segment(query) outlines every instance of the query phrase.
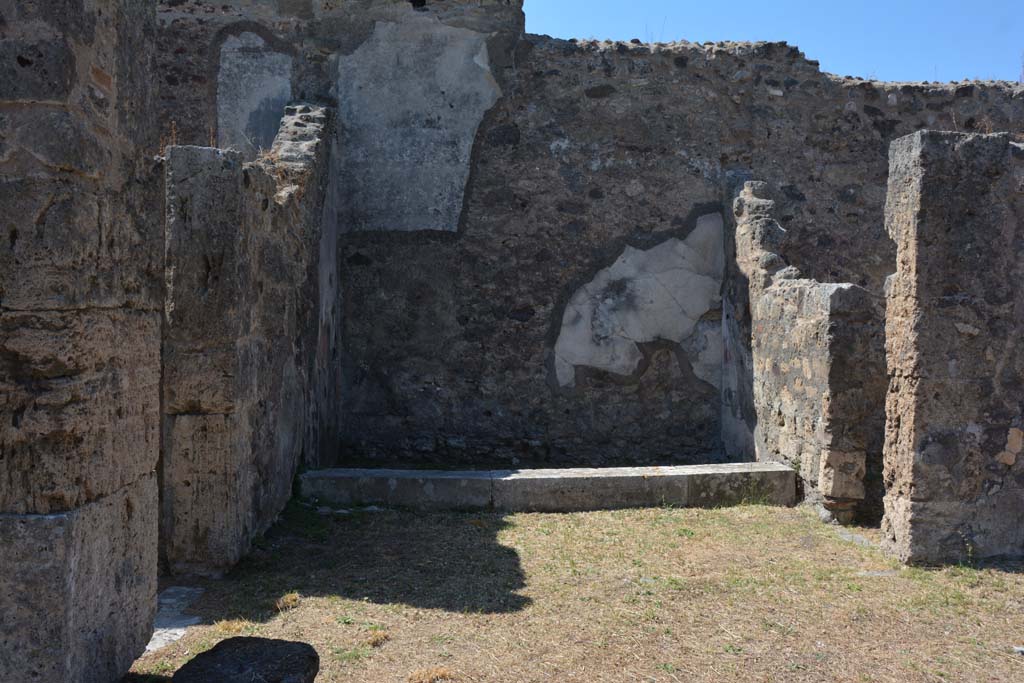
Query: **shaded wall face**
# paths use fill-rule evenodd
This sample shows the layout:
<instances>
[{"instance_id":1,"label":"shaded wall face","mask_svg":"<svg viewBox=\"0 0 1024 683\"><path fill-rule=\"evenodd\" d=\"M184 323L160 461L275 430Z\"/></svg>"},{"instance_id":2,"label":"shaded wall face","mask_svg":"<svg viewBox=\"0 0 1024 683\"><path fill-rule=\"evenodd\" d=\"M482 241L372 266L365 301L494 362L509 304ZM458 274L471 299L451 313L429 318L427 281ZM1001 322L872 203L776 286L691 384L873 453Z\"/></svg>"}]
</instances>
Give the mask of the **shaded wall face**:
<instances>
[{"instance_id":1,"label":"shaded wall face","mask_svg":"<svg viewBox=\"0 0 1024 683\"><path fill-rule=\"evenodd\" d=\"M253 538L268 528L288 501L299 462L316 463L323 437L334 432L336 409L333 375L324 359L335 353L337 284L334 234L323 217L328 208L328 150L334 137L332 113L321 106L295 105L282 109L283 121L268 158L244 165L240 152L197 147L172 147L167 150L166 296L163 355L164 371L161 550L167 568L175 573L220 573L232 567L247 551Z\"/></svg>"},{"instance_id":2,"label":"shaded wall face","mask_svg":"<svg viewBox=\"0 0 1024 683\"><path fill-rule=\"evenodd\" d=\"M0 48L0 138L4 139L0 173L0 223L4 240L0 252L0 548L0 680L108 681L120 678L147 643L155 610L157 485L153 473L159 454L160 200L151 161L158 148L151 99L153 4L139 0L100 0L96 2L3 3Z\"/></svg>"},{"instance_id":3,"label":"shaded wall face","mask_svg":"<svg viewBox=\"0 0 1024 683\"><path fill-rule=\"evenodd\" d=\"M892 548L903 560L914 562L956 562L1003 555L1024 556L1024 421L1023 356L1016 350L1023 329L1022 234L1024 227L1024 146L1011 143L1007 135L981 136L926 131L897 141L892 147L887 226L898 246L897 269L887 298L887 351L890 385L887 405L885 530Z\"/></svg>"}]
</instances>

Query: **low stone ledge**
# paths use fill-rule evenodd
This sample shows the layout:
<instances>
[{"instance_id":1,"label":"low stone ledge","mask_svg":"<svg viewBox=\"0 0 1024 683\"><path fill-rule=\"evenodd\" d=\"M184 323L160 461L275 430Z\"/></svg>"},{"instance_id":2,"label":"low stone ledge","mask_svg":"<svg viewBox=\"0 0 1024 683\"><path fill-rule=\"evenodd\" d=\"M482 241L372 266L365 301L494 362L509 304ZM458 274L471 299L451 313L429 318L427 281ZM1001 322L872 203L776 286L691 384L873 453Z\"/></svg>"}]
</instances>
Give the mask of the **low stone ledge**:
<instances>
[{"instance_id":1,"label":"low stone ledge","mask_svg":"<svg viewBox=\"0 0 1024 683\"><path fill-rule=\"evenodd\" d=\"M340 469L307 472L300 477L301 495L327 504L344 506L383 505L426 510L469 510L492 509L509 512L566 512L669 505L684 507L716 507L752 502L774 505L792 505L796 503L795 471L780 463L736 463L732 464L690 466L473 471L440 471Z\"/></svg>"}]
</instances>

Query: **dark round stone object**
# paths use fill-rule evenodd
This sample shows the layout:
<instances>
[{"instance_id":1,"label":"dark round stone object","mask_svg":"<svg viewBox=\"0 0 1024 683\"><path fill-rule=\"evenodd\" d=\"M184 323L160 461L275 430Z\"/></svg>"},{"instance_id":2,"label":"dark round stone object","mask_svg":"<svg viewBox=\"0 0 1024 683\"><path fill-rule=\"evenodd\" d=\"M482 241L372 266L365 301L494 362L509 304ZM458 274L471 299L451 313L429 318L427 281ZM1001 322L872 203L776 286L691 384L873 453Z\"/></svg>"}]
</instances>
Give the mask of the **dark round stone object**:
<instances>
[{"instance_id":1,"label":"dark round stone object","mask_svg":"<svg viewBox=\"0 0 1024 683\"><path fill-rule=\"evenodd\" d=\"M305 643L289 641L247 637L235 637L223 641L210 650L196 656L174 674L171 683L251 683L256 680L265 683L313 683L319 671L319 656L313 647Z\"/></svg>"}]
</instances>

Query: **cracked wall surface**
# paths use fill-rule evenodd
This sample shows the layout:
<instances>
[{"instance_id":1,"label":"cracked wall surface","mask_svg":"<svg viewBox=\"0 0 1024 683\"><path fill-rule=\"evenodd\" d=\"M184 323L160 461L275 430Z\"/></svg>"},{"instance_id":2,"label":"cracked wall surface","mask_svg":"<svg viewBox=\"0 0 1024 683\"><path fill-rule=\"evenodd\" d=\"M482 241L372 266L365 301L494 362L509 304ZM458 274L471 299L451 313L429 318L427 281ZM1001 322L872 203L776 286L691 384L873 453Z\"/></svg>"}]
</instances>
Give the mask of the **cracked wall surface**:
<instances>
[{"instance_id":1,"label":"cracked wall surface","mask_svg":"<svg viewBox=\"0 0 1024 683\"><path fill-rule=\"evenodd\" d=\"M885 454L885 531L890 548L903 560L916 563L961 562L1000 556L1024 556L1024 422L1024 355L1018 352L1024 306L1021 242L1024 226L1024 147L1004 135L970 135L926 130L900 139L892 145L886 225L897 245L897 268L889 288L886 317L886 345L890 388L886 405Z\"/></svg>"},{"instance_id":2,"label":"cracked wall surface","mask_svg":"<svg viewBox=\"0 0 1024 683\"><path fill-rule=\"evenodd\" d=\"M154 471L159 456L160 202L152 158L157 150L156 121L152 113L153 4L142 0L98 0L89 3L43 2L3 4L0 53L0 222L3 237L0 259L0 681L48 680L75 683L117 680L143 650L151 632L157 585L157 486Z\"/></svg>"}]
</instances>

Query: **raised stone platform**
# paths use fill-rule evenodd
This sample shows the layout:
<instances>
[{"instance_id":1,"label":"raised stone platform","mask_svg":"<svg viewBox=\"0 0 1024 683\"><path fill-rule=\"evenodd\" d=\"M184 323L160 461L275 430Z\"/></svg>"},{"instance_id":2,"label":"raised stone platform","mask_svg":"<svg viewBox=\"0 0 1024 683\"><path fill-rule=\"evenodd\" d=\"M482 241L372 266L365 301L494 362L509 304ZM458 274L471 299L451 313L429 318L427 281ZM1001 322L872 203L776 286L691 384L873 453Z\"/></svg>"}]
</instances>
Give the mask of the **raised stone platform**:
<instances>
[{"instance_id":1,"label":"raised stone platform","mask_svg":"<svg viewBox=\"0 0 1024 683\"><path fill-rule=\"evenodd\" d=\"M683 507L718 507L750 502L789 506L796 503L796 473L785 465L774 463L735 463L695 466L554 469L478 471L441 471L362 469L338 469L307 472L300 477L301 497L336 506L382 505L427 510L465 510L492 509L509 512L535 511L546 512L564 512L669 505Z\"/></svg>"}]
</instances>

